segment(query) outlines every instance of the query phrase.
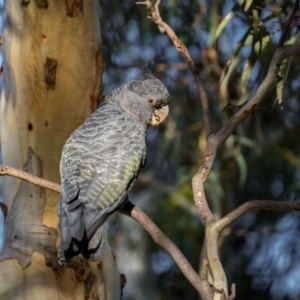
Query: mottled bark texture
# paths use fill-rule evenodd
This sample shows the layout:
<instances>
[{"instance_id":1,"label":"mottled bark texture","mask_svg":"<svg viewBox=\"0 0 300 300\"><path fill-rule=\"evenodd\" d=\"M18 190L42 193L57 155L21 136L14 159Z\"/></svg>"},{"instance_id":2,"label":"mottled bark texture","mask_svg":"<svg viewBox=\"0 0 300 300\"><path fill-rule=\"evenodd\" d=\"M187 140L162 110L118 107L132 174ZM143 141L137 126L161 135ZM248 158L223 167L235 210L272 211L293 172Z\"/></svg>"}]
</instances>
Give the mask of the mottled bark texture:
<instances>
[{"instance_id":1,"label":"mottled bark texture","mask_svg":"<svg viewBox=\"0 0 300 300\"><path fill-rule=\"evenodd\" d=\"M99 60L98 55L101 44L98 1L6 1L4 12L3 48L4 56L4 82L1 97L1 144L3 163L55 182L60 182L59 171L59 164L62 147L69 136L88 116L94 108L95 98L100 96L93 91L99 90ZM70 265L59 267L57 263L56 250L59 239L57 209L58 195L53 192L7 176L2 178L4 209L8 210L5 225L4 247L0 259L0 276L2 280L0 288L0 299L120 299L120 277L111 251L107 248L102 262L91 264L80 258L74 260Z\"/></svg>"}]
</instances>

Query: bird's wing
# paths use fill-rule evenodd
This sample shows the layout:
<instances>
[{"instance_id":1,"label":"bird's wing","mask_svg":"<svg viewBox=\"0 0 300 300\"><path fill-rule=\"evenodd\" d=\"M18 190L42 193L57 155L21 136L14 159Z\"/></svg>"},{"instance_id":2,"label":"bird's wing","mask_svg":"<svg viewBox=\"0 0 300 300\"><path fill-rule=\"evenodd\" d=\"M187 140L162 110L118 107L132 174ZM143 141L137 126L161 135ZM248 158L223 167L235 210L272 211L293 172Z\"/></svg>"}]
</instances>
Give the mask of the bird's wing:
<instances>
[{"instance_id":1,"label":"bird's wing","mask_svg":"<svg viewBox=\"0 0 300 300\"><path fill-rule=\"evenodd\" d=\"M85 231L90 239L97 229L106 219L122 202L131 188L146 157L145 142L145 131L136 121L126 114L104 110L94 114L77 130L73 134L64 147L61 162L62 190L61 208L67 220L65 220L69 228L65 228L66 234L66 243L68 244L70 240L69 235L81 241Z\"/></svg>"}]
</instances>

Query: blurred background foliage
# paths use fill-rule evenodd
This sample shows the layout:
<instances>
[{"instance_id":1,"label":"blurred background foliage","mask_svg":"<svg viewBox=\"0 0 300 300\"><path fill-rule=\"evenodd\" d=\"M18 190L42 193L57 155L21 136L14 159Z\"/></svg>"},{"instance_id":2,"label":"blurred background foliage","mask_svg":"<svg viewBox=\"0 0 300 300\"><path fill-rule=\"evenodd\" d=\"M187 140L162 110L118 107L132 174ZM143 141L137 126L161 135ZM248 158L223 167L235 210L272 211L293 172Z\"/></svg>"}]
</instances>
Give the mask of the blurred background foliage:
<instances>
[{"instance_id":1,"label":"blurred background foliage","mask_svg":"<svg viewBox=\"0 0 300 300\"><path fill-rule=\"evenodd\" d=\"M153 73L165 83L171 94L170 115L165 123L158 128L150 129L148 136L148 161L131 195L131 201L143 209L166 234L176 243L195 269L199 271L204 235L204 228L194 206L191 185L191 178L199 168L206 143L200 102L192 76L168 37L160 33L156 25L152 23L144 6L137 6L134 1L102 0L100 13L103 39L103 56L105 67L103 78L104 96L117 86L135 77L146 63L154 61ZM161 3L160 9L163 20L168 23L187 46L193 59L200 65L202 81L208 95L214 131L218 130L237 108L252 96L266 74L287 17L293 5L293 1L244 1L166 0ZM217 216L221 217L246 201L254 199L274 199L280 201L294 201L300 198L300 155L299 142L300 132L299 121L300 71L299 56L294 56L282 65L282 80L272 89L256 111L243 122L220 148L205 187L210 206ZM262 211L246 214L224 231L220 240L220 252L229 283L235 282L237 286L237 299L300 299L300 267L299 212L286 213ZM120 270L127 278L123 299L199 299L198 295L166 252L156 245L145 231L131 219L115 214L110 220L110 243L115 253ZM286 44L299 43L299 10L287 35Z\"/></svg>"}]
</instances>

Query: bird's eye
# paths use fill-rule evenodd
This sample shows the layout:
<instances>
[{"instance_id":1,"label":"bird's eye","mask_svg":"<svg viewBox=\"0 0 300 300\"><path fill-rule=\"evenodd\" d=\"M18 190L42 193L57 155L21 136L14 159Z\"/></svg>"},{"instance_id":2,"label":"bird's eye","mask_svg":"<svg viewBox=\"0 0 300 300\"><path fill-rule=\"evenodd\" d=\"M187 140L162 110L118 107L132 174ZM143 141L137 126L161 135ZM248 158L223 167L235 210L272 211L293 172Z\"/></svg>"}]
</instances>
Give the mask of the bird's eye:
<instances>
[{"instance_id":1,"label":"bird's eye","mask_svg":"<svg viewBox=\"0 0 300 300\"><path fill-rule=\"evenodd\" d=\"M149 100L148 98L148 103L151 104L155 103L154 102L154 101L151 97Z\"/></svg>"}]
</instances>

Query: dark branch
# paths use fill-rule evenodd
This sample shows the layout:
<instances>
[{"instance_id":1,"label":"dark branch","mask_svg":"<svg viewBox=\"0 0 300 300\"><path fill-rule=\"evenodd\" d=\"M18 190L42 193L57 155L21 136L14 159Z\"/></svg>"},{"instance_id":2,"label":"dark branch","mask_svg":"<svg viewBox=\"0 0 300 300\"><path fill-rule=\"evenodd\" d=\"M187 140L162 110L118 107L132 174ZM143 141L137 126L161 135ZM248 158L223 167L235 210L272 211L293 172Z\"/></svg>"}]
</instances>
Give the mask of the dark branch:
<instances>
[{"instance_id":1,"label":"dark branch","mask_svg":"<svg viewBox=\"0 0 300 300\"><path fill-rule=\"evenodd\" d=\"M298 9L299 5L299 0L295 0L295 2L292 10L289 14L283 30L282 33L281 37L278 43L278 48L282 48L284 46L284 42L286 38L287 33L290 27L290 25Z\"/></svg>"}]
</instances>

